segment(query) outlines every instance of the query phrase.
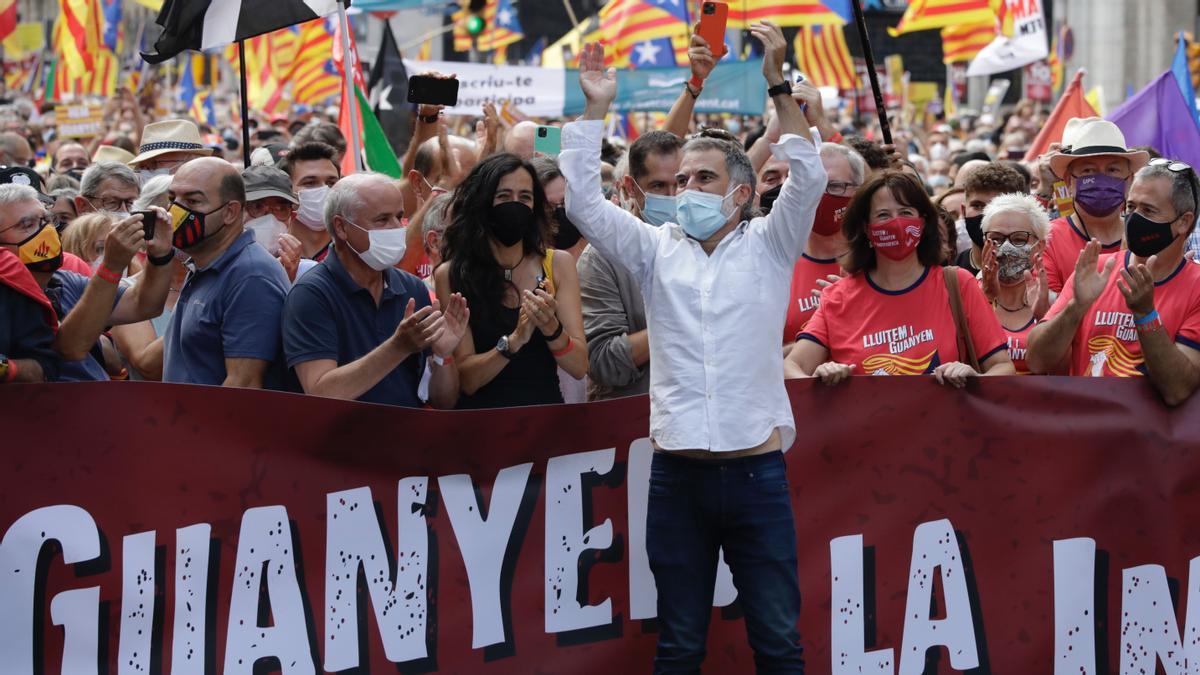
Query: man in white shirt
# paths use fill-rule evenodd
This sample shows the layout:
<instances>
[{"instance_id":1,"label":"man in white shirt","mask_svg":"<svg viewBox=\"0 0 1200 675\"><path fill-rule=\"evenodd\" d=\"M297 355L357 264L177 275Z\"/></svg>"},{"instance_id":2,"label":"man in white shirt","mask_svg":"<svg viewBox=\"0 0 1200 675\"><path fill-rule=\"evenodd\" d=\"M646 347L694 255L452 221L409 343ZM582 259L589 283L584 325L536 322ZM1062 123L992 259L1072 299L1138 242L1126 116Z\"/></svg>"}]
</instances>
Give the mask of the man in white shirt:
<instances>
[{"instance_id":1,"label":"man in white shirt","mask_svg":"<svg viewBox=\"0 0 1200 675\"><path fill-rule=\"evenodd\" d=\"M560 166L567 179L567 215L603 256L629 270L641 287L649 317L651 435L656 451L652 464L646 545L658 592L659 638L655 673L698 672L703 660L719 550L722 546L738 591L758 672L803 673L797 625L800 604L795 529L782 451L791 446L796 432L782 374L778 336L782 330L793 265L803 249L827 178L802 113L780 71L787 45L778 27L765 22L750 29L764 45L764 72L784 133L771 152L790 164L789 176L769 217L751 218L756 185L753 168L741 148L720 139L696 138L685 145L678 176L681 186L674 220L655 228L602 198L599 155L605 115L616 94L615 71L603 71L603 46L587 44L580 59L580 85L588 102L581 120L563 127Z\"/></svg>"}]
</instances>

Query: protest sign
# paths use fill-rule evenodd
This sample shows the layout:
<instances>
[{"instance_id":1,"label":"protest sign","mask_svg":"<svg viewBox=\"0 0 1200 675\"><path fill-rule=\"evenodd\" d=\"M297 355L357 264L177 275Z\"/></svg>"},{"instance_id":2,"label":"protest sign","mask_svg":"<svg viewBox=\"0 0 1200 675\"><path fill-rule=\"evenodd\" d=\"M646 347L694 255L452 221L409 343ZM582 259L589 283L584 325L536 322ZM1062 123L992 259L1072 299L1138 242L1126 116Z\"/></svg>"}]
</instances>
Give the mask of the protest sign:
<instances>
[{"instance_id":1,"label":"protest sign","mask_svg":"<svg viewBox=\"0 0 1200 675\"><path fill-rule=\"evenodd\" d=\"M1049 103L1053 97L1053 76L1050 66L1044 59L1027 65L1024 69L1022 78L1025 98L1037 102Z\"/></svg>"},{"instance_id":2,"label":"protest sign","mask_svg":"<svg viewBox=\"0 0 1200 675\"><path fill-rule=\"evenodd\" d=\"M723 61L711 73L695 106L696 113L722 113L760 115L764 112L766 97L766 83L761 74L761 61ZM692 73L688 67L676 68L646 68L617 70L618 94L612 105L612 112L668 112L679 97ZM567 86L564 115L575 115L583 112L585 100L578 84L578 71L568 69L566 78Z\"/></svg>"},{"instance_id":3,"label":"protest sign","mask_svg":"<svg viewBox=\"0 0 1200 675\"><path fill-rule=\"evenodd\" d=\"M483 103L489 101L499 104L510 102L528 115L536 117L557 117L563 114L565 71L560 69L520 66L501 66L458 62L420 61L404 59L405 68L411 76L430 70L446 74L456 74L459 84L458 105L444 110L447 115L480 116ZM570 85L578 87L574 80Z\"/></svg>"},{"instance_id":4,"label":"protest sign","mask_svg":"<svg viewBox=\"0 0 1200 675\"><path fill-rule=\"evenodd\" d=\"M0 656L6 672L145 672L250 674L257 668L290 674L322 672L575 673L648 672L657 639L655 589L646 558L645 529L651 450L646 396L580 406L550 406L467 412L430 412L266 392L144 383L74 383L0 387L0 409L9 411L0 522ZM834 390L810 379L789 384L799 437L786 457L798 532L802 644L811 671L839 675L864 672L942 673L1154 672L1157 658L1173 673L1198 659L1200 464L1200 399L1169 410L1143 379L980 378L959 391L923 378L854 378ZM706 666L713 673L752 673L753 663L734 590L726 579L718 585Z\"/></svg>"},{"instance_id":5,"label":"protest sign","mask_svg":"<svg viewBox=\"0 0 1200 675\"><path fill-rule=\"evenodd\" d=\"M99 104L86 104L59 105L55 107L55 116L59 138L82 138L95 136L103 133L105 126L103 111L103 106Z\"/></svg>"}]
</instances>

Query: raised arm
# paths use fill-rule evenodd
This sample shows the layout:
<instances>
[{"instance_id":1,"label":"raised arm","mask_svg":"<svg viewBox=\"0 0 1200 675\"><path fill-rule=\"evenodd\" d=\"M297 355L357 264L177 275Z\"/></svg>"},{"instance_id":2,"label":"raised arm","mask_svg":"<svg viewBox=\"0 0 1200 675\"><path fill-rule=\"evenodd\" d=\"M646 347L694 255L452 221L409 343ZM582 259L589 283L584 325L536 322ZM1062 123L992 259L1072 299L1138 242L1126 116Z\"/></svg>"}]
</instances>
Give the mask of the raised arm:
<instances>
[{"instance_id":1,"label":"raised arm","mask_svg":"<svg viewBox=\"0 0 1200 675\"><path fill-rule=\"evenodd\" d=\"M567 183L565 204L568 216L592 245L610 260L625 267L643 284L651 272L660 230L643 222L618 206L604 199L600 177L600 152L603 133L603 120L617 91L615 69L604 70L604 48L598 44L586 44L580 58L580 84L587 101L582 120L564 125L559 164Z\"/></svg>"},{"instance_id":2,"label":"raised arm","mask_svg":"<svg viewBox=\"0 0 1200 675\"><path fill-rule=\"evenodd\" d=\"M693 30L688 52L692 75L691 80L684 85L684 89L670 111L666 119L664 129L681 138L685 137L689 132L697 100L703 88L704 83L716 64L712 51L706 40Z\"/></svg>"}]
</instances>

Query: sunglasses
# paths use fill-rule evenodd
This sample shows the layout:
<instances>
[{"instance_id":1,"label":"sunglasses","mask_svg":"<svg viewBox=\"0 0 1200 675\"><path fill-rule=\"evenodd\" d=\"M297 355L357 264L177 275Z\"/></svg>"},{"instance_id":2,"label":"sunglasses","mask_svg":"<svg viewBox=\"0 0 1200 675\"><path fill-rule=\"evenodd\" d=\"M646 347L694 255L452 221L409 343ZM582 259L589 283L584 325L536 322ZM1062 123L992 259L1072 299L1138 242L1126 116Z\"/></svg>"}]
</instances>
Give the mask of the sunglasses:
<instances>
[{"instance_id":1,"label":"sunglasses","mask_svg":"<svg viewBox=\"0 0 1200 675\"><path fill-rule=\"evenodd\" d=\"M1172 160L1168 158L1157 158L1149 161L1147 165L1155 167L1164 167L1169 171L1173 173L1185 173L1190 174L1187 181L1193 197L1193 203L1200 207L1200 200L1198 197L1195 185L1196 175L1194 169L1189 165L1183 162Z\"/></svg>"}]
</instances>

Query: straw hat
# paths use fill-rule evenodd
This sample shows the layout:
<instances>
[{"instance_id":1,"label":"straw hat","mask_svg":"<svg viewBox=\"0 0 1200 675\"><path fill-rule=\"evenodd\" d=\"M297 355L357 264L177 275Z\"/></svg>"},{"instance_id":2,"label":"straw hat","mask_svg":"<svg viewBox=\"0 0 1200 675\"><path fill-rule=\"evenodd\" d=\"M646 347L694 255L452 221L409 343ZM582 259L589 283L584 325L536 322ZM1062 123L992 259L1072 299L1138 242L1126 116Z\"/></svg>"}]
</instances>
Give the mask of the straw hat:
<instances>
[{"instance_id":1,"label":"straw hat","mask_svg":"<svg viewBox=\"0 0 1200 675\"><path fill-rule=\"evenodd\" d=\"M96 150L92 157L92 162L96 163L104 161L114 161L123 164L127 164L135 158L133 154L119 147L111 145L101 145Z\"/></svg>"},{"instance_id":2,"label":"straw hat","mask_svg":"<svg viewBox=\"0 0 1200 675\"><path fill-rule=\"evenodd\" d=\"M1112 122L1096 117L1090 118L1073 118L1069 120L1064 130L1062 143L1065 149L1050 158L1050 167L1055 176L1064 177L1070 163L1082 157L1098 157L1103 156L1124 157L1130 161L1131 170L1135 172L1147 164L1150 156L1146 151L1132 151L1127 148L1124 135L1120 128Z\"/></svg>"},{"instance_id":3,"label":"straw hat","mask_svg":"<svg viewBox=\"0 0 1200 675\"><path fill-rule=\"evenodd\" d=\"M191 152L204 155L213 155L213 150L203 144L198 128L195 123L189 120L166 120L146 125L143 131L138 155L127 163L131 166L136 166L142 162L164 154L176 152Z\"/></svg>"}]
</instances>

